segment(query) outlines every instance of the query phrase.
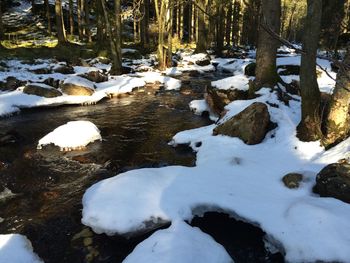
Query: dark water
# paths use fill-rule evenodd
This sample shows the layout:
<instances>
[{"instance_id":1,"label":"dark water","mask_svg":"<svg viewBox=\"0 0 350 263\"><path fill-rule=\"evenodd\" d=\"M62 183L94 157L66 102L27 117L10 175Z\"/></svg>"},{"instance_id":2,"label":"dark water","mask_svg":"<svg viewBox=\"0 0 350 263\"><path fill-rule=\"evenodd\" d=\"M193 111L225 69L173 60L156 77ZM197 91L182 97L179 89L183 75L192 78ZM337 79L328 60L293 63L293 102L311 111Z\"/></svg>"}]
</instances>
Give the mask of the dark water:
<instances>
[{"instance_id":1,"label":"dark water","mask_svg":"<svg viewBox=\"0 0 350 263\"><path fill-rule=\"evenodd\" d=\"M14 141L0 146L0 192L9 188L14 195L0 199L0 233L10 233L15 232L25 234L31 241L35 251L46 263L53 262L121 262L145 236L127 240L122 237L110 237L95 234L81 224L81 199L86 189L94 183L121 172L142 167L159 167L167 165L194 165L195 155L186 147L173 148L168 145L169 140L179 131L203 126L210 123L207 118L195 115L189 111L188 104L191 100L202 98L204 89L216 75L209 75L195 78L184 75L182 92L164 92L148 95L142 93L119 99L115 98L92 106L67 106L56 108L34 109L23 111L20 115L5 119L0 119L0 135L8 132L14 137ZM50 146L40 150L35 150L38 140L57 127L71 120L91 120L101 131L103 142L95 142L82 151L62 152L56 147ZM255 244L249 244L252 249L246 252L254 255ZM206 222L195 221L196 225L204 227ZM261 240L261 234L252 235ZM254 258L261 258L260 254Z\"/></svg>"}]
</instances>

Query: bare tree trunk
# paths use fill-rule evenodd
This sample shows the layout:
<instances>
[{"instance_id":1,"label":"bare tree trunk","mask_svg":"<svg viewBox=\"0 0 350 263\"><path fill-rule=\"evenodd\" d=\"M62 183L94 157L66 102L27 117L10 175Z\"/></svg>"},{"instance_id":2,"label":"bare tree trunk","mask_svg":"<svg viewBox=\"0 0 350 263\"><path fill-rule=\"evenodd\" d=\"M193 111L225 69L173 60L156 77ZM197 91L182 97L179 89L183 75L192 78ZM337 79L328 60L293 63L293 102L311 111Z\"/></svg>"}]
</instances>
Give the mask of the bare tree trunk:
<instances>
[{"instance_id":1,"label":"bare tree trunk","mask_svg":"<svg viewBox=\"0 0 350 263\"><path fill-rule=\"evenodd\" d=\"M82 4L82 0L77 0L77 17L79 37L80 41L81 40L83 39L83 35L82 22L82 7L81 9Z\"/></svg>"},{"instance_id":2,"label":"bare tree trunk","mask_svg":"<svg viewBox=\"0 0 350 263\"><path fill-rule=\"evenodd\" d=\"M69 0L69 17L70 33L72 35L74 35L74 15L73 10L74 12L73 7L73 0ZM49 0L45 0L47 1Z\"/></svg>"},{"instance_id":3,"label":"bare tree trunk","mask_svg":"<svg viewBox=\"0 0 350 263\"><path fill-rule=\"evenodd\" d=\"M50 36L52 33L51 18L50 14L50 10L49 1L48 0L44 0L45 9L46 17L48 25L48 29L47 30Z\"/></svg>"},{"instance_id":4,"label":"bare tree trunk","mask_svg":"<svg viewBox=\"0 0 350 263\"><path fill-rule=\"evenodd\" d=\"M56 22L57 32L58 42L59 44L63 44L66 43L66 35L64 25L62 8L62 4L61 0L56 0L55 3L55 10Z\"/></svg>"},{"instance_id":5,"label":"bare tree trunk","mask_svg":"<svg viewBox=\"0 0 350 263\"><path fill-rule=\"evenodd\" d=\"M312 141L320 139L322 137L321 130L319 109L320 101L320 92L318 87L316 71L316 57L319 39L322 8L322 0L307 0L307 15L304 28L303 49L305 52L301 58L300 81L302 104L302 112L301 121L297 128L297 134L299 138L304 141Z\"/></svg>"},{"instance_id":6,"label":"bare tree trunk","mask_svg":"<svg viewBox=\"0 0 350 263\"><path fill-rule=\"evenodd\" d=\"M167 67L171 67L172 65L172 30L173 22L172 24L173 18L173 10L172 3L173 5L173 0L168 0L168 3L169 15L167 18L167 26L168 38L167 63Z\"/></svg>"},{"instance_id":7,"label":"bare tree trunk","mask_svg":"<svg viewBox=\"0 0 350 263\"><path fill-rule=\"evenodd\" d=\"M98 46L102 45L105 39L104 22L103 13L103 9L100 0L96 1L96 16L97 22L96 20L97 26L97 42Z\"/></svg>"},{"instance_id":8,"label":"bare tree trunk","mask_svg":"<svg viewBox=\"0 0 350 263\"><path fill-rule=\"evenodd\" d=\"M158 0L154 0L158 25L158 45L157 49L158 61L158 68L163 71L166 67L166 55L164 43L165 43L164 37L166 30L166 20L167 0L164 0L159 3Z\"/></svg>"},{"instance_id":9,"label":"bare tree trunk","mask_svg":"<svg viewBox=\"0 0 350 263\"><path fill-rule=\"evenodd\" d=\"M4 32L3 21L2 22L3 17L1 3L0 4L0 40L3 40L4 36Z\"/></svg>"},{"instance_id":10,"label":"bare tree trunk","mask_svg":"<svg viewBox=\"0 0 350 263\"><path fill-rule=\"evenodd\" d=\"M217 19L216 22L217 27L216 38L216 52L217 56L221 56L224 45L224 19ZM220 18L224 18L224 2L223 4L220 0L217 4L217 17Z\"/></svg>"},{"instance_id":11,"label":"bare tree trunk","mask_svg":"<svg viewBox=\"0 0 350 263\"><path fill-rule=\"evenodd\" d=\"M226 15L226 32L225 36L226 44L229 45L230 45L231 39L232 20L232 15L233 11L232 4L230 1L228 4L228 7Z\"/></svg>"},{"instance_id":12,"label":"bare tree trunk","mask_svg":"<svg viewBox=\"0 0 350 263\"><path fill-rule=\"evenodd\" d=\"M337 75L336 85L331 99L329 112L327 116L326 125L326 131L324 143L327 145L337 143L349 136L350 126L349 106L350 100L350 70L346 68L341 68ZM348 46L343 63L350 66L350 51Z\"/></svg>"},{"instance_id":13,"label":"bare tree trunk","mask_svg":"<svg viewBox=\"0 0 350 263\"><path fill-rule=\"evenodd\" d=\"M278 41L267 32L265 31L263 27L260 27L259 32L258 45L256 59L256 77L254 82L251 86L250 92L253 93L258 90L263 86L268 87L273 87L277 84L278 80L278 76L276 66L276 59L277 55ZM265 24L278 34L280 29L280 24L281 0L262 0L262 8L261 23Z\"/></svg>"},{"instance_id":14,"label":"bare tree trunk","mask_svg":"<svg viewBox=\"0 0 350 263\"><path fill-rule=\"evenodd\" d=\"M119 37L118 38L118 34L122 33L120 32L121 28L120 27L121 22L120 13L120 0L115 0L115 9L116 23L116 27L120 26L118 30L118 28L116 28L116 35L114 38L112 27L109 21L108 14L105 4L105 0L100 0L101 5L103 12L105 20L106 28L108 33L111 51L112 57L112 67L110 73L113 74L118 75L122 74L122 69L121 48L121 41Z\"/></svg>"},{"instance_id":15,"label":"bare tree trunk","mask_svg":"<svg viewBox=\"0 0 350 263\"><path fill-rule=\"evenodd\" d=\"M90 8L89 1L85 1L85 7L84 5L85 13L84 11L85 15L85 31L87 38L88 42L91 42L92 41L90 27Z\"/></svg>"},{"instance_id":16,"label":"bare tree trunk","mask_svg":"<svg viewBox=\"0 0 350 263\"><path fill-rule=\"evenodd\" d=\"M242 0L235 0L234 2L233 13L233 17L232 36L232 42L234 46L238 45L239 43L239 39L240 23L240 19L241 5L240 1Z\"/></svg>"},{"instance_id":17,"label":"bare tree trunk","mask_svg":"<svg viewBox=\"0 0 350 263\"><path fill-rule=\"evenodd\" d=\"M198 53L206 53L206 51L208 47L208 41L207 37L208 31L207 26L206 28L205 15L204 11L206 8L207 3L208 5L208 1L206 0L202 0L198 1L199 10L198 11L198 35L195 52Z\"/></svg>"}]
</instances>

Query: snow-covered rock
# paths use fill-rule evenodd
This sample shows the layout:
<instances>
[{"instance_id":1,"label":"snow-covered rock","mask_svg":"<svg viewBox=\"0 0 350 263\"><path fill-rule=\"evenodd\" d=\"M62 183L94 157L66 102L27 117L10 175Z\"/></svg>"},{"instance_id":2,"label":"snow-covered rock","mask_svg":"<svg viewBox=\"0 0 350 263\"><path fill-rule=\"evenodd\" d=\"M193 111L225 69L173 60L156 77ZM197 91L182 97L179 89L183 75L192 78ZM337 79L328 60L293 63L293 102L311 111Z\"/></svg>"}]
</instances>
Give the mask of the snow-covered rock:
<instances>
[{"instance_id":1,"label":"snow-covered rock","mask_svg":"<svg viewBox=\"0 0 350 263\"><path fill-rule=\"evenodd\" d=\"M231 77L230 77L215 81L214 81L211 83L212 87L225 90L230 89L236 89L246 91L249 89L248 82L251 79L243 75L236 75Z\"/></svg>"},{"instance_id":2,"label":"snow-covered rock","mask_svg":"<svg viewBox=\"0 0 350 263\"><path fill-rule=\"evenodd\" d=\"M53 144L63 149L77 149L81 147L84 147L90 143L97 140L102 140L99 129L92 123L88 121L71 121L57 128L39 140L38 149L41 149L43 145Z\"/></svg>"},{"instance_id":3,"label":"snow-covered rock","mask_svg":"<svg viewBox=\"0 0 350 263\"><path fill-rule=\"evenodd\" d=\"M37 255L33 253L33 250L30 241L24 236L17 234L9 234L5 235L0 235L0 262L7 263L43 263Z\"/></svg>"},{"instance_id":4,"label":"snow-covered rock","mask_svg":"<svg viewBox=\"0 0 350 263\"><path fill-rule=\"evenodd\" d=\"M87 79L77 76L72 76L64 80L62 87L61 85L61 89L65 94L69 95L78 96L85 96L83 95L91 96L94 92L95 87L94 83L90 81Z\"/></svg>"},{"instance_id":5,"label":"snow-covered rock","mask_svg":"<svg viewBox=\"0 0 350 263\"><path fill-rule=\"evenodd\" d=\"M202 232L199 228L192 227L183 222L179 221L174 223L167 229L158 231L137 246L134 250L122 263L179 263L177 262L186 263L200 262L203 263L233 263L233 261L224 248L219 244L210 236Z\"/></svg>"}]
</instances>

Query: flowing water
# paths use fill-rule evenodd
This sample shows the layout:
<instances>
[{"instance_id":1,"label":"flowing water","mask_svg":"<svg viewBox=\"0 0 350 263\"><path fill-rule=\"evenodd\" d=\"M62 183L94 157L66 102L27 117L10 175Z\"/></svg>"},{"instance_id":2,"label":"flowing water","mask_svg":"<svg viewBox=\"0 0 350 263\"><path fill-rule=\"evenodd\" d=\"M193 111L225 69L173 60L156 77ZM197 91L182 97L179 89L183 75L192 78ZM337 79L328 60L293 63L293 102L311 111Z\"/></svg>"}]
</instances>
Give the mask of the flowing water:
<instances>
[{"instance_id":1,"label":"flowing water","mask_svg":"<svg viewBox=\"0 0 350 263\"><path fill-rule=\"evenodd\" d=\"M94 183L124 171L145 167L159 167L167 165L179 165L194 166L195 154L187 147L172 148L168 143L176 132L206 125L211 122L205 117L196 116L188 109L188 103L194 99L202 98L205 86L210 85L210 81L222 76L208 74L204 77L183 77L184 89L190 88L191 92L161 92L149 95L140 93L125 98L108 100L92 106L67 106L56 108L32 109L23 111L20 115L0 120L0 134L8 134L13 139L0 145L0 233L23 233L31 240L35 251L46 263L53 262L121 262L139 242L145 239L147 235L129 240L119 237L109 237L92 233L90 229L81 225L81 199L86 189ZM57 147L49 146L37 151L36 146L39 139L57 127L71 120L91 120L101 131L103 142L95 142L82 151L60 152Z\"/></svg>"}]
</instances>

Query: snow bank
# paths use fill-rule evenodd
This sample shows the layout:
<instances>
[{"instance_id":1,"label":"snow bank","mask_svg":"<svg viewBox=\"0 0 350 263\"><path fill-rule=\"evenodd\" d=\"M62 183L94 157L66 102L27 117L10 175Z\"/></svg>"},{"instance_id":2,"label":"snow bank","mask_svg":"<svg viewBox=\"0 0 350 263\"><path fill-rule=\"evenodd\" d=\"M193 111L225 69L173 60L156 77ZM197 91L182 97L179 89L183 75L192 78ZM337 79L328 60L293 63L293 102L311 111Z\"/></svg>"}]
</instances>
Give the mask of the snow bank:
<instances>
[{"instance_id":1,"label":"snow bank","mask_svg":"<svg viewBox=\"0 0 350 263\"><path fill-rule=\"evenodd\" d=\"M176 262L189 263L197 262L206 263L228 263L233 261L224 248L208 235L202 232L199 228L194 228L180 221L174 223L167 229L158 231L137 246L134 250L122 263L158 263L178 263Z\"/></svg>"},{"instance_id":2,"label":"snow bank","mask_svg":"<svg viewBox=\"0 0 350 263\"><path fill-rule=\"evenodd\" d=\"M96 233L125 234L147 228L149 222L154 223L168 221L191 220L195 214L207 211L225 211L232 216L259 226L266 232L268 241L284 252L286 261L293 262L335 261L350 262L350 220L350 206L336 199L316 197L312 192L316 174L327 164L343 157L344 152L349 149L350 141L338 148L325 152L318 142L305 143L298 140L295 135L296 126L300 120L300 102L291 100L289 108L278 100L277 95L266 89L262 89L258 98L245 101L234 101L226 107L228 113L220 122L236 114L255 101L277 104L278 108L268 106L272 121L277 123L278 127L269 133L260 145L246 145L240 139L223 136L213 136L212 132L216 125L209 126L178 133L174 138L173 144L188 143L197 153L196 167L187 167L173 166L155 169L143 169L130 171L102 181L88 189L83 198L83 223L93 228ZM284 175L291 172L299 172L305 176L300 188L292 190L285 187L281 180ZM327 152L333 158L327 159Z\"/></svg>"},{"instance_id":3,"label":"snow bank","mask_svg":"<svg viewBox=\"0 0 350 263\"><path fill-rule=\"evenodd\" d=\"M71 76L64 80L63 84L71 84L79 86L81 86L89 88L93 90L95 89L95 86L93 82L88 80L88 79L83 78L78 76Z\"/></svg>"},{"instance_id":4,"label":"snow bank","mask_svg":"<svg viewBox=\"0 0 350 263\"><path fill-rule=\"evenodd\" d=\"M43 145L51 144L51 143L61 148L66 148L73 149L81 147L84 147L90 143L96 140L102 140L99 129L92 123L88 121L71 121L64 125L60 126L39 140L38 149L41 149Z\"/></svg>"},{"instance_id":5,"label":"snow bank","mask_svg":"<svg viewBox=\"0 0 350 263\"><path fill-rule=\"evenodd\" d=\"M211 85L216 88L226 90L230 89L234 89L246 91L249 89L248 83L250 79L244 75L237 75L230 77L215 81L212 82Z\"/></svg>"},{"instance_id":6,"label":"snow bank","mask_svg":"<svg viewBox=\"0 0 350 263\"><path fill-rule=\"evenodd\" d=\"M40 263L42 262L37 255L33 253L31 244L29 240L24 236L17 234L10 234L6 235L0 235L0 262L23 263Z\"/></svg>"}]
</instances>

